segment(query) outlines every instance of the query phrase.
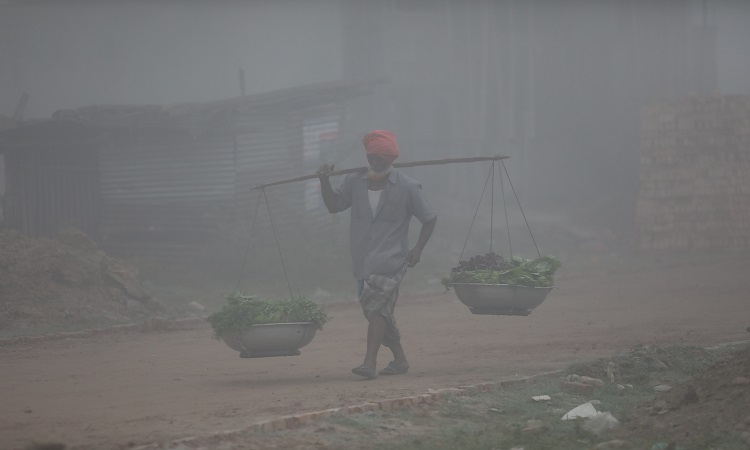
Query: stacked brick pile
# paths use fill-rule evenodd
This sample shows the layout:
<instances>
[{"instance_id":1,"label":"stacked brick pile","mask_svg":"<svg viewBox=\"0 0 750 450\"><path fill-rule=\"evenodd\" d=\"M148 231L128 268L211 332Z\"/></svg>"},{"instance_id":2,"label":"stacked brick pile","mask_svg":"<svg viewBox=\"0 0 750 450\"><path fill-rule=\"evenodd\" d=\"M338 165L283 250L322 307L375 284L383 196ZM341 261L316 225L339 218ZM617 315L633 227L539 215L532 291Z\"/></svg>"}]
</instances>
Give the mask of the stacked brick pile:
<instances>
[{"instance_id":1,"label":"stacked brick pile","mask_svg":"<svg viewBox=\"0 0 750 450\"><path fill-rule=\"evenodd\" d=\"M642 116L642 132L639 173L640 180L636 214L637 240L639 248L646 250L724 250L741 251L750 249L750 96L722 96L694 98L656 105L645 110Z\"/></svg>"}]
</instances>

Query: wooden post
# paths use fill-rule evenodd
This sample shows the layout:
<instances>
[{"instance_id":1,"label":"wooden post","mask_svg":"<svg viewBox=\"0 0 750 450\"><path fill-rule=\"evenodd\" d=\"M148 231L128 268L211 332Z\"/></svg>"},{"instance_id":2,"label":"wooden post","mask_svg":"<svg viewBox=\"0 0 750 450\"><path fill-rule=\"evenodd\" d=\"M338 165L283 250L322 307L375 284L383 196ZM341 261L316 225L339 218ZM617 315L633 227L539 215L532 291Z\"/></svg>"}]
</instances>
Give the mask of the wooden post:
<instances>
[{"instance_id":1,"label":"wooden post","mask_svg":"<svg viewBox=\"0 0 750 450\"><path fill-rule=\"evenodd\" d=\"M15 109L13 118L17 124L23 121L24 112L28 102L29 94L27 93L23 93Z\"/></svg>"}]
</instances>

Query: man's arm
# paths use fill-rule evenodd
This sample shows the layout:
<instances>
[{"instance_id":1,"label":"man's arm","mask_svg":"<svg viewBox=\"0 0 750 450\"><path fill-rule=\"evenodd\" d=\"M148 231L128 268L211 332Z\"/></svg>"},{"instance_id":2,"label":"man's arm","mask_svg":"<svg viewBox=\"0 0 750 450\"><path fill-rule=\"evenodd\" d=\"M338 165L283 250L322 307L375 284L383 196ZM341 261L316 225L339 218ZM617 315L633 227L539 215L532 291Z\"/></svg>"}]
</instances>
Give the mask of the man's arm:
<instances>
[{"instance_id":1,"label":"man's arm","mask_svg":"<svg viewBox=\"0 0 750 450\"><path fill-rule=\"evenodd\" d=\"M320 181L322 196L327 209L331 213L335 212L334 206L335 204L335 194L329 178L331 172L333 172L335 165L325 164L319 168L317 172Z\"/></svg>"},{"instance_id":2,"label":"man's arm","mask_svg":"<svg viewBox=\"0 0 750 450\"><path fill-rule=\"evenodd\" d=\"M431 236L436 224L437 216L432 219L422 224L418 240L414 248L410 252L407 260L410 267L414 267L421 259L421 254Z\"/></svg>"}]
</instances>

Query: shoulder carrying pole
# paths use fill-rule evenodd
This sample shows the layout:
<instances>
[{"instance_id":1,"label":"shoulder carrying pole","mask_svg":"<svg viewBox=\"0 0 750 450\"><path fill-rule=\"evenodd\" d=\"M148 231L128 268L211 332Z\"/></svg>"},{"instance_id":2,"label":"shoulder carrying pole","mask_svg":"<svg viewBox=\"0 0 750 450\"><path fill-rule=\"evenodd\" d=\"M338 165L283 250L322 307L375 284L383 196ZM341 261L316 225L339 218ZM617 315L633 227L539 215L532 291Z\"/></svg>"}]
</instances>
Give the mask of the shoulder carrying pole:
<instances>
[{"instance_id":1,"label":"shoulder carrying pole","mask_svg":"<svg viewBox=\"0 0 750 450\"><path fill-rule=\"evenodd\" d=\"M497 156L484 157L450 158L445 159L416 161L400 163L395 163L392 165L396 168L422 166L472 162L485 161L497 161L509 158L508 156L495 155ZM272 186L311 179L319 178L318 174L313 174L274 182L255 186L250 189L260 189ZM368 167L359 167L330 172L330 176L366 171Z\"/></svg>"}]
</instances>

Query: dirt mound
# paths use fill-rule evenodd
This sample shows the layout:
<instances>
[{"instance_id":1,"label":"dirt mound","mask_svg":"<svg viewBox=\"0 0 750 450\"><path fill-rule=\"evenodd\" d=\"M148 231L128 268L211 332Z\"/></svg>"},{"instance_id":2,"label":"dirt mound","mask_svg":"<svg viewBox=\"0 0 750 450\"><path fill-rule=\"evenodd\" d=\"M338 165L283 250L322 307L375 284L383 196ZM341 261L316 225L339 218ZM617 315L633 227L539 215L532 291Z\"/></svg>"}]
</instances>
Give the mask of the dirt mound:
<instances>
[{"instance_id":1,"label":"dirt mound","mask_svg":"<svg viewBox=\"0 0 750 450\"><path fill-rule=\"evenodd\" d=\"M12 230L0 230L0 334L8 335L85 326L125 323L146 318L162 310L162 305L144 287L138 279L137 270L124 262L108 256L87 236L79 230L70 229L62 232L54 239L32 238Z\"/></svg>"},{"instance_id":2,"label":"dirt mound","mask_svg":"<svg viewBox=\"0 0 750 450\"><path fill-rule=\"evenodd\" d=\"M715 363L699 375L667 392L656 395L654 399L636 408L622 431L636 435L651 432L663 439L678 443L691 438L729 433L741 434L750 427L750 345Z\"/></svg>"}]
</instances>

